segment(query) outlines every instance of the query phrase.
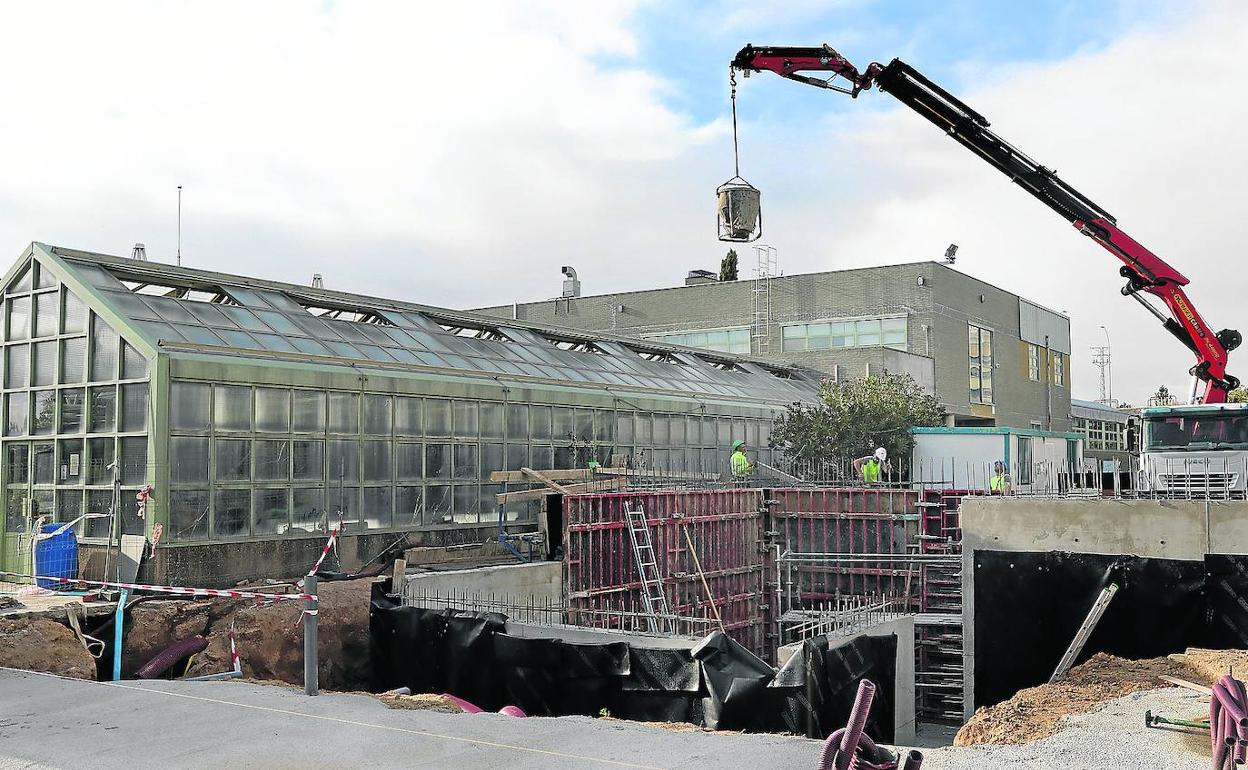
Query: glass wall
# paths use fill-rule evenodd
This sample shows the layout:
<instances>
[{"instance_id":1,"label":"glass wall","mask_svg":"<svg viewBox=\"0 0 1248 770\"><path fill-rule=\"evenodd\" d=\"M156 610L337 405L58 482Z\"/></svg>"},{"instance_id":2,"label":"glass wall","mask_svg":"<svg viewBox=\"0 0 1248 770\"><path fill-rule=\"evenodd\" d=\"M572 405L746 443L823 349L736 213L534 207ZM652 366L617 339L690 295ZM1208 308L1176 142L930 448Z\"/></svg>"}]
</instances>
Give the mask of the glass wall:
<instances>
[{"instance_id":1,"label":"glass wall","mask_svg":"<svg viewBox=\"0 0 1248 770\"><path fill-rule=\"evenodd\" d=\"M398 395L392 394L176 381L170 387L170 539L178 541L320 533L341 514L357 530L497 522L496 496L504 486L489 481L491 471L586 468L592 463L663 471L722 473L732 440L741 437L767 462L770 421L741 418ZM506 513L511 521L533 516L537 507L528 504ZM511 483L509 491L527 488Z\"/></svg>"},{"instance_id":2,"label":"glass wall","mask_svg":"<svg viewBox=\"0 0 1248 770\"><path fill-rule=\"evenodd\" d=\"M907 346L907 318L903 316L793 324L783 325L781 331L783 352L838 349L861 347L884 346L905 350Z\"/></svg>"},{"instance_id":3,"label":"glass wall","mask_svg":"<svg viewBox=\"0 0 1248 770\"><path fill-rule=\"evenodd\" d=\"M664 334L642 335L645 339L679 345L700 348L727 353L749 355L751 351L750 329L746 327L736 328L710 329Z\"/></svg>"},{"instance_id":4,"label":"glass wall","mask_svg":"<svg viewBox=\"0 0 1248 770\"><path fill-rule=\"evenodd\" d=\"M87 515L76 526L80 538L107 538L113 509L119 509L121 533L144 534L145 522L137 513L136 493L147 481L148 427L151 421L148 387L148 360L52 275L33 261L6 287L4 301L3 353L4 357L2 465L7 533L27 532L34 521L69 523Z\"/></svg>"}]
</instances>

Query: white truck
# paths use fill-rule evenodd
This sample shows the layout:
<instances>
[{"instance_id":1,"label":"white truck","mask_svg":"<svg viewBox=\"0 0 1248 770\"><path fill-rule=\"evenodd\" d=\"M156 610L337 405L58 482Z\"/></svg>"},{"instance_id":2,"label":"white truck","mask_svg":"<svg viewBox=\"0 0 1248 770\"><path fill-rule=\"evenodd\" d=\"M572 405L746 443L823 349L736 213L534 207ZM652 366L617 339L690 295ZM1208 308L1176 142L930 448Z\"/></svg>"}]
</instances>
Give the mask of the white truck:
<instances>
[{"instance_id":1,"label":"white truck","mask_svg":"<svg viewBox=\"0 0 1248 770\"><path fill-rule=\"evenodd\" d=\"M1149 407L1141 411L1139 479L1137 483L1139 491L1179 497L1245 497L1248 490L1248 404L1220 403Z\"/></svg>"}]
</instances>

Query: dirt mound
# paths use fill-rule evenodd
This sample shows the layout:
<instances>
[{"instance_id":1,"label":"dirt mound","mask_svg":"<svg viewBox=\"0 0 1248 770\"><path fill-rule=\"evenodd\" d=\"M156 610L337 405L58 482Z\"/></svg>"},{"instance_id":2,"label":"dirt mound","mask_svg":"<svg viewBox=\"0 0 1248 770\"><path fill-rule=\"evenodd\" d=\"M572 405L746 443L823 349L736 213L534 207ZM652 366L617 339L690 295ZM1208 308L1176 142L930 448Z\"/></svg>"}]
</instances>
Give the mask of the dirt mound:
<instances>
[{"instance_id":1,"label":"dirt mound","mask_svg":"<svg viewBox=\"0 0 1248 770\"><path fill-rule=\"evenodd\" d=\"M1195 681L1205 684L1211 684L1232 671L1238 680L1248 677L1248 650L1216 650L1197 648L1188 648L1184 654L1170 655L1170 659L1184 665L1198 677Z\"/></svg>"},{"instance_id":2,"label":"dirt mound","mask_svg":"<svg viewBox=\"0 0 1248 770\"><path fill-rule=\"evenodd\" d=\"M1021 690L1009 700L978 710L958 732L954 741L954 746L968 746L980 744L1023 744L1043 738L1056 732L1062 717L1089 712L1100 703L1138 691L1166 686L1158 677L1162 675L1191 679L1194 673L1181 663L1167 658L1159 658L1133 661L1099 653L1084 663L1072 669L1062 681Z\"/></svg>"},{"instance_id":3,"label":"dirt mound","mask_svg":"<svg viewBox=\"0 0 1248 770\"><path fill-rule=\"evenodd\" d=\"M383 694L376 696L388 707L394 709L424 710L442 713L463 713L462 709L453 701L442 695L430 694L395 695Z\"/></svg>"},{"instance_id":4,"label":"dirt mound","mask_svg":"<svg viewBox=\"0 0 1248 770\"><path fill-rule=\"evenodd\" d=\"M171 642L197 634L208 637L209 647L194 657L187 676L221 673L230 669L229 634L232 625L245 677L299 684L303 681L303 630L300 604L284 602L260 608L250 601L200 601L164 600L139 604L131 610L127 626L122 672L130 674ZM369 657L369 600L372 580L326 581L319 584L318 645L320 686L327 689L350 690L368 689L371 676Z\"/></svg>"},{"instance_id":5,"label":"dirt mound","mask_svg":"<svg viewBox=\"0 0 1248 770\"><path fill-rule=\"evenodd\" d=\"M49 619L24 617L19 619L0 619L0 666L35 671L47 672L70 677L92 680L96 679L96 665L95 661L67 626Z\"/></svg>"}]
</instances>

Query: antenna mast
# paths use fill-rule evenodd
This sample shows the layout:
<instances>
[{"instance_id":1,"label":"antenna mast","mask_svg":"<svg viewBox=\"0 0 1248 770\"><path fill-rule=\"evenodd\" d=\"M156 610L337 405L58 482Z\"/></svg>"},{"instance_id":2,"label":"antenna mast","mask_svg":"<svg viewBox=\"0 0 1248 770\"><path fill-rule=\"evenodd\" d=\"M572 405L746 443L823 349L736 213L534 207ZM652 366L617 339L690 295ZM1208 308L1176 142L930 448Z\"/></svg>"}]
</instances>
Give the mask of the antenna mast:
<instances>
[{"instance_id":1,"label":"antenna mast","mask_svg":"<svg viewBox=\"0 0 1248 770\"><path fill-rule=\"evenodd\" d=\"M176 261L178 266L182 266L181 247L181 230L182 208L182 185L177 185L177 248Z\"/></svg>"}]
</instances>

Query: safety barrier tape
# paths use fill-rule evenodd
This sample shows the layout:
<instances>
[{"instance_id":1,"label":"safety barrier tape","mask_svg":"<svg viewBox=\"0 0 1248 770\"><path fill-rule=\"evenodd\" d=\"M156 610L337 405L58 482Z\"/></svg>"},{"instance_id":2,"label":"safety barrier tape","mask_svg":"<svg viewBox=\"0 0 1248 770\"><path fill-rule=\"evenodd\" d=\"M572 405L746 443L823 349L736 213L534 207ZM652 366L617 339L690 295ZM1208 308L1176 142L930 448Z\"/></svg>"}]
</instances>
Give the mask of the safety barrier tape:
<instances>
[{"instance_id":1,"label":"safety barrier tape","mask_svg":"<svg viewBox=\"0 0 1248 770\"><path fill-rule=\"evenodd\" d=\"M31 575L23 573L0 571L0 575L50 581L62 584L73 585L82 584L131 590L146 591L179 595L250 599L261 599L275 601L317 601L317 595L305 593L276 594L248 591L167 586L113 582L60 577Z\"/></svg>"}]
</instances>

